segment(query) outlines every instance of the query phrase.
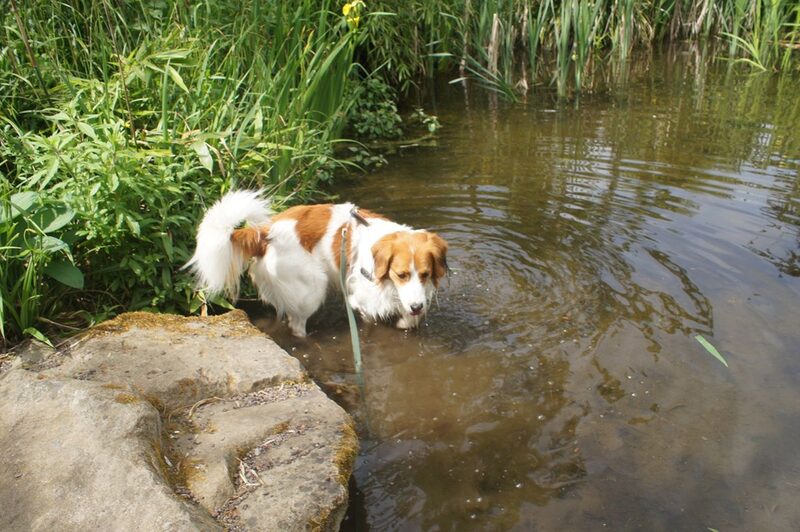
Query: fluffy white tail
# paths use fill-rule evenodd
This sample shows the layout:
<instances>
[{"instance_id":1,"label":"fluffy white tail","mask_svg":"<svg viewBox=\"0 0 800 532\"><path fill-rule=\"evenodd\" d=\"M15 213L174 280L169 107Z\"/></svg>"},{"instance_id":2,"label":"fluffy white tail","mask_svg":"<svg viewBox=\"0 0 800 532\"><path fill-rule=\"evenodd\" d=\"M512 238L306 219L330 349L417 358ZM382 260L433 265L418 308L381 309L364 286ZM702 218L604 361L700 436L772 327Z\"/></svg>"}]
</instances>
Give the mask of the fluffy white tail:
<instances>
[{"instance_id":1,"label":"fluffy white tail","mask_svg":"<svg viewBox=\"0 0 800 532\"><path fill-rule=\"evenodd\" d=\"M234 191L228 193L215 203L206 213L198 229L196 250L192 258L185 266L191 269L197 280L198 287L210 294L224 293L234 300L238 295L241 275L247 265L242 253L232 245L231 236L236 227L245 222L250 225L262 225L268 223L272 214L269 200L262 198L259 191Z\"/></svg>"}]
</instances>

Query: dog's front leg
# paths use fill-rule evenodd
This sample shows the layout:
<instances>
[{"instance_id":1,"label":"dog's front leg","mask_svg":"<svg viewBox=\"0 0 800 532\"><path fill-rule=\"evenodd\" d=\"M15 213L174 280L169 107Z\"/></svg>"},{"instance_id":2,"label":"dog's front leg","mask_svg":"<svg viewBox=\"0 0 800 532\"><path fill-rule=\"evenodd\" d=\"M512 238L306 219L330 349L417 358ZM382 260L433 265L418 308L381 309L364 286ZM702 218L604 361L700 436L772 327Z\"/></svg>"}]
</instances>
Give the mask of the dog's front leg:
<instances>
[{"instance_id":1,"label":"dog's front leg","mask_svg":"<svg viewBox=\"0 0 800 532\"><path fill-rule=\"evenodd\" d=\"M396 323L396 327L400 329L412 329L418 327L423 315L422 314L414 315L403 313Z\"/></svg>"},{"instance_id":2,"label":"dog's front leg","mask_svg":"<svg viewBox=\"0 0 800 532\"><path fill-rule=\"evenodd\" d=\"M307 319L301 319L290 315L288 318L288 324L291 331L294 336L300 338L304 338L307 336L306 327Z\"/></svg>"}]
</instances>

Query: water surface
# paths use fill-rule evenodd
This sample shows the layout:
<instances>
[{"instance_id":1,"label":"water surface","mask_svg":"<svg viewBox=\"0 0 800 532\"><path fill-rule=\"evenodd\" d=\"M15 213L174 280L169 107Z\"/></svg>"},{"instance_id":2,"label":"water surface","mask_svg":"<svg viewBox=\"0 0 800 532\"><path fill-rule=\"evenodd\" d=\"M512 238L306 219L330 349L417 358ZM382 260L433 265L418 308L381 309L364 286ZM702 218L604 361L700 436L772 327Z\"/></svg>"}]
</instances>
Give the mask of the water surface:
<instances>
[{"instance_id":1,"label":"water surface","mask_svg":"<svg viewBox=\"0 0 800 532\"><path fill-rule=\"evenodd\" d=\"M264 310L253 313L253 320L302 361L316 379L358 419L363 448L356 464L347 530L797 530L800 526L800 229L800 83L797 79L738 75L678 53L635 63L625 83L562 105L540 90L521 103L505 103L475 89L443 84L429 96L425 107L443 123L436 147L400 150L387 167L345 186L340 196L403 222L436 231L449 241L451 274L439 294L438 305L419 332L405 333L385 325L361 324L367 394L361 397L355 384L346 318L337 298L309 322L310 338L296 341ZM729 369L711 356L694 338L701 333L728 359Z\"/></svg>"}]
</instances>

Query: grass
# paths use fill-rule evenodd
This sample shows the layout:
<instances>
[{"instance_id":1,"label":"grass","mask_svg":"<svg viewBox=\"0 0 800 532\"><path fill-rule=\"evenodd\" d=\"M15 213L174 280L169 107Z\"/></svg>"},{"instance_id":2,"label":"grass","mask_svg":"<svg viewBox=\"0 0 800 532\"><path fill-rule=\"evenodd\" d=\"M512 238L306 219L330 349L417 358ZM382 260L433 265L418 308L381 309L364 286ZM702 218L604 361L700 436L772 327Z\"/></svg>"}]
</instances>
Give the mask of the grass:
<instances>
[{"instance_id":1,"label":"grass","mask_svg":"<svg viewBox=\"0 0 800 532\"><path fill-rule=\"evenodd\" d=\"M318 190L344 162L336 159L333 149L341 135L352 99L348 96L355 49L362 37L357 18L360 5L344 17L337 2L280 3L268 10L259 2L216 3L113 3L109 0L56 3L45 0L14 1L2 27L8 42L0 54L0 203L6 212L0 218L0 312L3 341L14 341L25 335L41 336L44 323L68 330L119 309L147 308L191 313L201 302L181 268L191 254L195 225L203 206L231 187L263 187L283 201L299 200ZM65 213L61 225L42 227L41 218L49 211ZM27 202L22 209L13 206L21 197ZM82 314L69 313L74 308L85 309Z\"/></svg>"}]
</instances>

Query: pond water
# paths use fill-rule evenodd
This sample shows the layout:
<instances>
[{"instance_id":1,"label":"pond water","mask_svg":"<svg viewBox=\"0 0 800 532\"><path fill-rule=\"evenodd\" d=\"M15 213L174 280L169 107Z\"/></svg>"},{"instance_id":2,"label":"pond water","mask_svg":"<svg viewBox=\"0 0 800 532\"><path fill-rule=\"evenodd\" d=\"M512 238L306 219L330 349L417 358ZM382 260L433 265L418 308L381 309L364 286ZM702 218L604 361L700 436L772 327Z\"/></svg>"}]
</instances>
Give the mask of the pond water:
<instances>
[{"instance_id":1,"label":"pond water","mask_svg":"<svg viewBox=\"0 0 800 532\"><path fill-rule=\"evenodd\" d=\"M436 307L419 332L404 333L385 325L361 324L366 395L357 392L345 313L337 298L309 322L310 338L298 341L264 309L252 311L252 320L285 347L357 418L363 446L355 467L346 530L798 530L800 523L800 84L797 79L735 74L685 52L636 61L624 80L572 103L560 104L546 91L535 92L525 103L506 103L474 88L443 84L426 97L426 109L443 123L436 146L405 149L390 158L389 165L340 189L341 197L411 225L436 231L449 241L451 277L443 283ZM714 344L730 365L725 367L694 339L699 333Z\"/></svg>"}]
</instances>

